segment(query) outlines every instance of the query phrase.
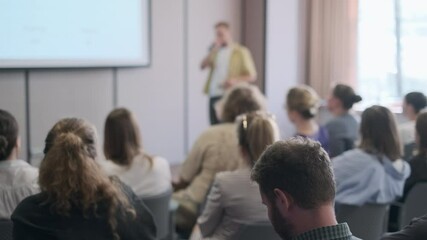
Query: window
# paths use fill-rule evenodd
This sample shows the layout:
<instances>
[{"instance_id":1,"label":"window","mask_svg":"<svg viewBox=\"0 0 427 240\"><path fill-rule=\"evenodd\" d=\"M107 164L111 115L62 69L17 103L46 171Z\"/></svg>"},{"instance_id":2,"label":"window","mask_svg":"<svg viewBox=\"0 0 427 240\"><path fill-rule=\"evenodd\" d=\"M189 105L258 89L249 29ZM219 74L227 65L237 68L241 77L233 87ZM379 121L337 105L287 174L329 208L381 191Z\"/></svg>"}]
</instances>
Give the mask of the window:
<instances>
[{"instance_id":1,"label":"window","mask_svg":"<svg viewBox=\"0 0 427 240\"><path fill-rule=\"evenodd\" d=\"M427 92L427 0L359 0L358 52L358 89L360 93L364 98L364 105L380 104L390 106L399 106L402 98L405 94L411 91L418 91Z\"/></svg>"}]
</instances>

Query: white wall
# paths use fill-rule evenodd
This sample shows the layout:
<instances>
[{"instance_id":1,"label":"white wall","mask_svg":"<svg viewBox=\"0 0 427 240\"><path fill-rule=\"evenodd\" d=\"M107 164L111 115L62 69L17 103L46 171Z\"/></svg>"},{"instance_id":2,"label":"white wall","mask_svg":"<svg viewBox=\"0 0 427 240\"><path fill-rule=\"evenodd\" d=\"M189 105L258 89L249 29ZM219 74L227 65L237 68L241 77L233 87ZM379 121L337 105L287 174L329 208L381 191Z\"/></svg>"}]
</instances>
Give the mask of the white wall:
<instances>
[{"instance_id":1,"label":"white wall","mask_svg":"<svg viewBox=\"0 0 427 240\"><path fill-rule=\"evenodd\" d=\"M66 117L77 117L89 120L97 129L100 136L100 142L104 138L102 132L105 117L113 107L112 96L113 91L112 86L112 69L88 69L84 70L70 69L68 70L34 70L29 72L30 127L31 133L30 137L31 145L31 150L33 154L33 163L37 165L42 156L42 152L46 135L52 126L60 119Z\"/></svg>"},{"instance_id":2,"label":"white wall","mask_svg":"<svg viewBox=\"0 0 427 240\"><path fill-rule=\"evenodd\" d=\"M288 89L301 82L299 66L300 58L299 49L300 45L299 40L300 29L299 14L299 0L267 0L267 29L266 52L266 87L265 91L269 101L269 110L275 114L281 130L282 137L288 137L294 135L294 128L288 119L284 110L284 105L285 95Z\"/></svg>"},{"instance_id":3,"label":"white wall","mask_svg":"<svg viewBox=\"0 0 427 240\"><path fill-rule=\"evenodd\" d=\"M20 135L22 147L21 158L25 159L27 154L27 148L26 139L27 133L25 117L26 115L26 108L24 72L23 71L12 71L0 71L0 109L4 109L10 111L14 115L18 122L20 129Z\"/></svg>"},{"instance_id":4,"label":"white wall","mask_svg":"<svg viewBox=\"0 0 427 240\"><path fill-rule=\"evenodd\" d=\"M188 61L187 65L188 77L188 142L187 146L191 147L199 134L209 126L208 103L208 98L203 92L205 81L207 80L208 70L200 71L200 62L206 55L210 46L214 40L214 25L219 21L226 21L230 23L233 33L234 39L240 42L241 24L241 0L189 0L188 3Z\"/></svg>"},{"instance_id":5,"label":"white wall","mask_svg":"<svg viewBox=\"0 0 427 240\"><path fill-rule=\"evenodd\" d=\"M119 69L118 74L118 105L130 108L136 115L139 120L142 133L143 141L145 148L151 153L157 155L162 155L172 162L181 162L185 156L183 139L185 135L184 130L184 48L184 38L183 33L184 21L183 0L168 1L164 0L162 1L152 0L152 62L150 68L139 68Z\"/></svg>"},{"instance_id":6,"label":"white wall","mask_svg":"<svg viewBox=\"0 0 427 240\"><path fill-rule=\"evenodd\" d=\"M31 150L36 155L34 159L40 159L40 152L44 146L43 142L48 130L58 119L71 116L86 118L95 125L102 136L104 120L109 111L114 107L113 103L116 90L118 106L125 106L134 111L141 126L144 145L148 152L166 157L171 163L183 162L187 150L195 138L208 124L207 99L202 93L202 87L207 73L199 70L199 63L213 38L212 27L217 20L229 20L234 27L236 37L240 35L240 24L241 0L152 0L152 62L150 68L121 68L117 70L117 89L115 89L113 69L75 69L29 70L29 109ZM17 118L21 128L21 136L26 143L25 84L25 70L0 70L0 108L11 111Z\"/></svg>"}]
</instances>

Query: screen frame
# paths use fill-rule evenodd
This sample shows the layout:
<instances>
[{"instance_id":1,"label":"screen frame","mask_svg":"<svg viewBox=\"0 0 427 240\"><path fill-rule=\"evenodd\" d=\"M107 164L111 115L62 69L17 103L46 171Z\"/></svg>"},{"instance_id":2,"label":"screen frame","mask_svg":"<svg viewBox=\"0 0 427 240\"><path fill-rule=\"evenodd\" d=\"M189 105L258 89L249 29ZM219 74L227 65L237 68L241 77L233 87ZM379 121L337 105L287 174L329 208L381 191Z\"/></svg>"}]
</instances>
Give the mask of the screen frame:
<instances>
[{"instance_id":1,"label":"screen frame","mask_svg":"<svg viewBox=\"0 0 427 240\"><path fill-rule=\"evenodd\" d=\"M147 68L151 67L152 61L152 0L147 0L147 32L148 36L146 37L147 41L147 62L143 64L143 59L124 59L126 60L110 59L95 60L83 59L79 60L75 59L71 60L67 59L61 60L62 59L48 60L12 60L0 59L0 69L12 69L16 70L23 69L62 69L85 68L105 68L128 67L132 67Z\"/></svg>"}]
</instances>

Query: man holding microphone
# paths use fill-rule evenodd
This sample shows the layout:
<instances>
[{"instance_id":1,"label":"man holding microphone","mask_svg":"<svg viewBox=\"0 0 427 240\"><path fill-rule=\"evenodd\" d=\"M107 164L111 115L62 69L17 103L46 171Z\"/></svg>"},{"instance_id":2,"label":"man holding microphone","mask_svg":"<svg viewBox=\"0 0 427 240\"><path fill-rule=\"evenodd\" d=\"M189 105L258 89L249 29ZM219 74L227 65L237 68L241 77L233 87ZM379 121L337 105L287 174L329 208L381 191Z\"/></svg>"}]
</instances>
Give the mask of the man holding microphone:
<instances>
[{"instance_id":1,"label":"man holding microphone","mask_svg":"<svg viewBox=\"0 0 427 240\"><path fill-rule=\"evenodd\" d=\"M211 47L209 54L204 58L201 64L201 69L209 68L210 70L207 82L206 82L204 91L209 97L209 112L211 125L219 123L215 109L215 104L222 96L227 89L240 82L255 82L257 73L251 54L247 48L233 41L230 26L227 22L220 22L215 25L216 40Z\"/></svg>"}]
</instances>

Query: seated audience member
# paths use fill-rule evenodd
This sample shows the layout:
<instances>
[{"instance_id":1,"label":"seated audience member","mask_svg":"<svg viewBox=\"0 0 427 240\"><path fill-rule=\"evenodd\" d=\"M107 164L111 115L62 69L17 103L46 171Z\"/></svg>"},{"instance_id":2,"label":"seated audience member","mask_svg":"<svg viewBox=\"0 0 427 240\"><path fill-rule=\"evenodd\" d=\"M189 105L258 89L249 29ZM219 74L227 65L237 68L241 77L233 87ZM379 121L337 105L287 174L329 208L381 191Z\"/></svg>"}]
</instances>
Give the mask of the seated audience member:
<instances>
[{"instance_id":1,"label":"seated audience member","mask_svg":"<svg viewBox=\"0 0 427 240\"><path fill-rule=\"evenodd\" d=\"M166 192L171 189L171 176L169 163L164 159L160 157L153 157L146 153L142 147L139 127L132 113L128 110L124 108L119 108L112 111L108 116L106 120L104 132L104 154L109 161L104 163L104 168L108 174L117 176L121 181L129 186L139 196L145 197L158 195Z\"/></svg>"},{"instance_id":2,"label":"seated audience member","mask_svg":"<svg viewBox=\"0 0 427 240\"><path fill-rule=\"evenodd\" d=\"M381 106L372 106L364 111L362 115L361 126L361 142L358 148L348 151L337 157L332 160L335 174L337 190L336 202L340 204L357 205L362 205L368 203L376 203L380 204L393 202L398 197L402 196L404 183L410 172L410 168L408 164L401 159L399 140L394 117L390 111L386 108Z\"/></svg>"},{"instance_id":3,"label":"seated audience member","mask_svg":"<svg viewBox=\"0 0 427 240\"><path fill-rule=\"evenodd\" d=\"M201 134L194 144L187 158L182 165L179 182L174 183L175 192L172 198L179 203L176 216L177 231L184 236L190 234L197 219L200 205L205 201L206 196L217 172L236 170L242 162L238 146L236 126L235 121L236 117L244 113L261 110L265 110L265 100L257 87L247 84L239 84L228 91L222 100L220 100L221 110L220 118L222 123L210 127Z\"/></svg>"},{"instance_id":4,"label":"seated audience member","mask_svg":"<svg viewBox=\"0 0 427 240\"><path fill-rule=\"evenodd\" d=\"M404 188L404 197L417 183L422 182L427 182L427 113L422 113L417 117L416 124L416 142L418 146L418 154L409 161L409 164L411 168L411 173L409 177L406 181Z\"/></svg>"},{"instance_id":5,"label":"seated audience member","mask_svg":"<svg viewBox=\"0 0 427 240\"><path fill-rule=\"evenodd\" d=\"M208 198L205 208L202 214L198 219L198 223L203 239L214 239L218 240L235 239L242 224L248 224L268 221L267 211L263 205L259 196L259 189L258 185L253 183L250 178L250 171L254 164L265 149L279 139L279 133L278 126L272 118L264 113L258 112L249 113L238 118L238 133L239 145L244 162L240 169L230 172L222 172L217 174L210 192Z\"/></svg>"},{"instance_id":6,"label":"seated audience member","mask_svg":"<svg viewBox=\"0 0 427 240\"><path fill-rule=\"evenodd\" d=\"M354 148L354 144L358 137L359 124L355 118L349 112L355 103L359 102L363 99L359 95L355 94L354 90L349 86L341 84L337 84L334 88L328 102L328 108L334 117L333 119L326 124L329 135L329 153L331 158L339 155L346 151Z\"/></svg>"},{"instance_id":7,"label":"seated audience member","mask_svg":"<svg viewBox=\"0 0 427 240\"><path fill-rule=\"evenodd\" d=\"M415 122L419 113L427 106L427 101L426 97L423 93L419 92L412 92L405 95L403 103L403 112L405 116L409 121L404 123L399 126L399 133L401 138L402 150L407 145L415 142Z\"/></svg>"},{"instance_id":8,"label":"seated audience member","mask_svg":"<svg viewBox=\"0 0 427 240\"><path fill-rule=\"evenodd\" d=\"M0 219L8 219L20 201L29 196L39 192L39 188L37 183L38 175L38 170L30 165L26 162L18 159L18 155L20 148L20 144L18 124L14 117L8 112L0 109Z\"/></svg>"},{"instance_id":9,"label":"seated audience member","mask_svg":"<svg viewBox=\"0 0 427 240\"><path fill-rule=\"evenodd\" d=\"M46 138L44 151L45 155L40 167L39 185L41 189L41 193L28 197L21 202L12 215L14 226L13 234L15 240L28 239L36 240L57 239L155 239L156 228L150 213L143 203L139 200L129 187L123 184L116 178L109 178L97 164L96 134L93 126L83 120L74 118L68 118L60 121L51 129Z\"/></svg>"},{"instance_id":10,"label":"seated audience member","mask_svg":"<svg viewBox=\"0 0 427 240\"><path fill-rule=\"evenodd\" d=\"M410 224L405 227L401 231L386 235L380 240L423 240L427 239L427 215L424 215L423 217L415 219L412 220Z\"/></svg>"},{"instance_id":11,"label":"seated audience member","mask_svg":"<svg viewBox=\"0 0 427 240\"><path fill-rule=\"evenodd\" d=\"M328 155L318 142L308 139L299 137L283 141L276 142L265 151L255 165L252 171L252 179L258 183L263 203L267 206L269 218L276 231L282 239L309 240L320 240L355 239L346 223L338 224L335 217L334 206L335 188L333 171Z\"/></svg>"},{"instance_id":12,"label":"seated audience member","mask_svg":"<svg viewBox=\"0 0 427 240\"><path fill-rule=\"evenodd\" d=\"M286 106L288 116L291 122L295 125L296 129L296 136L300 136L310 138L320 142L323 148L327 151L329 151L329 138L327 129L323 126L318 125L314 118L315 118L318 112L319 104L320 99L315 91L309 86L302 85L297 87L290 89L287 95Z\"/></svg>"}]
</instances>

